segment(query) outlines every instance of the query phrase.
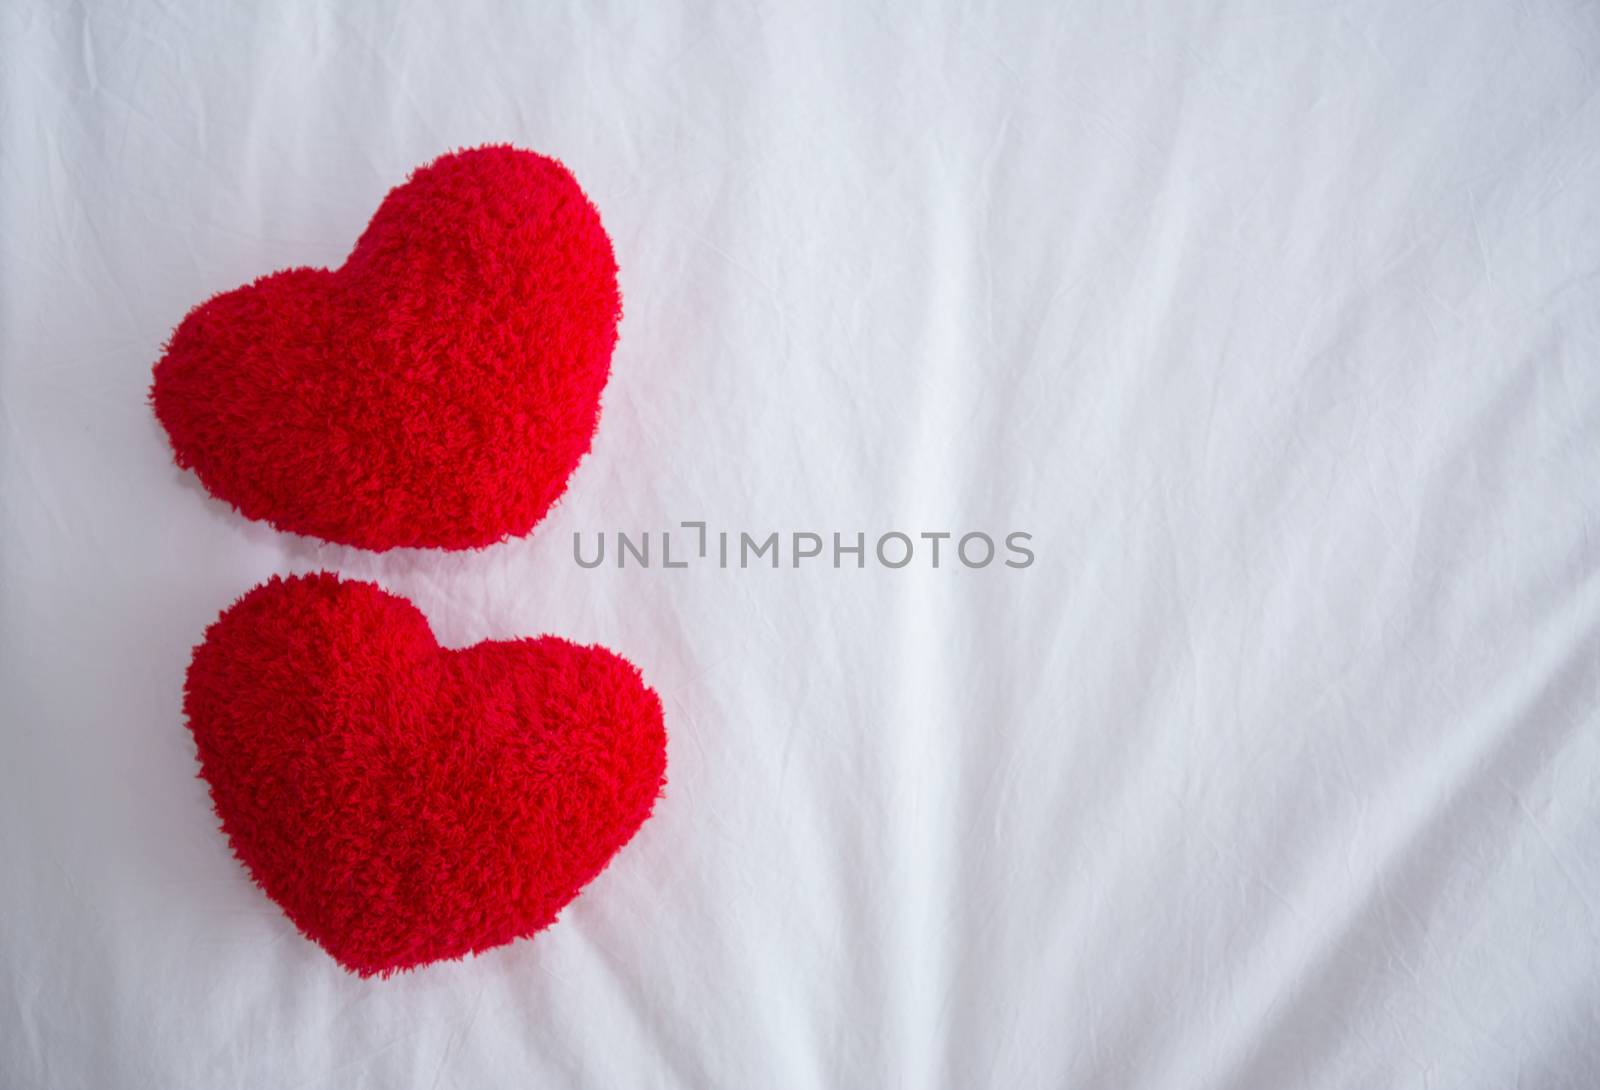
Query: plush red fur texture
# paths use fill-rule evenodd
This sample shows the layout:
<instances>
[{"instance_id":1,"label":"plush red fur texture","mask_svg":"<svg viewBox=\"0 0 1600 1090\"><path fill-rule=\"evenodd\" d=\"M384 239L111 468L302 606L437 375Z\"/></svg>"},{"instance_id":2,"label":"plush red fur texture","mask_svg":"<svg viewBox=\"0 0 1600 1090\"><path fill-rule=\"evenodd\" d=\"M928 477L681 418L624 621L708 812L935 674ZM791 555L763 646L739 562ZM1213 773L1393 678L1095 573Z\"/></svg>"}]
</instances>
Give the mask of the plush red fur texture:
<instances>
[{"instance_id":1,"label":"plush red fur texture","mask_svg":"<svg viewBox=\"0 0 1600 1090\"><path fill-rule=\"evenodd\" d=\"M613 248L593 205L561 163L528 151L497 145L444 155L389 192L344 264L335 270L293 267L201 303L179 324L155 369L150 399L181 467L193 469L206 489L248 517L284 530L378 551L400 546L470 548L525 534L542 519L591 445L617 334L620 302Z\"/></svg>"},{"instance_id":2,"label":"plush red fur texture","mask_svg":"<svg viewBox=\"0 0 1600 1090\"><path fill-rule=\"evenodd\" d=\"M599 646L584 647L550 636L442 650L420 610L375 585L322 574L271 580L246 594L209 627L188 670L184 706L216 812L238 858L299 929L355 974L384 974L481 951L542 930L596 876L649 816L664 784L666 738L660 701L630 662Z\"/></svg>"}]
</instances>

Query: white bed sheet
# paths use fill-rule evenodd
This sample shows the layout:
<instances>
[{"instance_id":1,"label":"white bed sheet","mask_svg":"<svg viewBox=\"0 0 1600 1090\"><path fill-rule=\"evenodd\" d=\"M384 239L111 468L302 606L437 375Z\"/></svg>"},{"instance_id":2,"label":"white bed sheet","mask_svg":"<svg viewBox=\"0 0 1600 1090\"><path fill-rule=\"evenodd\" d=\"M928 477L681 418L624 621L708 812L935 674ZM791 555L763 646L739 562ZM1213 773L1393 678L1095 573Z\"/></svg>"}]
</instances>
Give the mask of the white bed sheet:
<instances>
[{"instance_id":1,"label":"white bed sheet","mask_svg":"<svg viewBox=\"0 0 1600 1090\"><path fill-rule=\"evenodd\" d=\"M0 497L0 1082L9 1087L1593 1087L1600 1084L1600 544L1600 6L1561 0L1015 4L443 5L436 6L11 3L0 14ZM668 708L671 784L654 820L550 932L478 958L376 982L346 976L247 881L216 830L179 711L188 650L223 606L269 574L324 568L375 579L416 601L449 645L549 631L614 647L640 664ZM278 266L338 263L386 189L447 148L507 140L562 157L602 208L621 262L626 314L599 438L564 502L533 537L469 555L363 553L278 534L235 517L175 469L143 396L163 339L192 303ZM577 567L572 534L666 529L699 518L716 530L1031 532L1033 567L642 571Z\"/></svg>"}]
</instances>

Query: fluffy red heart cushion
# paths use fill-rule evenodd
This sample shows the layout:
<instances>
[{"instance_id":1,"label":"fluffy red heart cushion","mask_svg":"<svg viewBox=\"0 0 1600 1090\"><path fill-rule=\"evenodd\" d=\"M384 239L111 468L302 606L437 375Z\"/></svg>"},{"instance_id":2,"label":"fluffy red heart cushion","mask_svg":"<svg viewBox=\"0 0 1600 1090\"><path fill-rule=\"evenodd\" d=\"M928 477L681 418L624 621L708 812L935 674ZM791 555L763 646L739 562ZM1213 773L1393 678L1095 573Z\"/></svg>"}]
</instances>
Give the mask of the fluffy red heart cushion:
<instances>
[{"instance_id":1,"label":"fluffy red heart cushion","mask_svg":"<svg viewBox=\"0 0 1600 1090\"><path fill-rule=\"evenodd\" d=\"M595 208L560 162L511 147L486 147L443 156L388 194L345 263L336 270L298 268L275 273L195 307L177 328L155 368L151 399L181 467L193 469L207 490L245 515L290 531L375 550L401 546L466 548L525 534L543 517L592 443L621 311L613 250Z\"/></svg>"},{"instance_id":2,"label":"fluffy red heart cushion","mask_svg":"<svg viewBox=\"0 0 1600 1090\"><path fill-rule=\"evenodd\" d=\"M600 871L648 817L664 783L665 739L660 702L629 662L600 647L581 647L554 637L478 644L461 650L441 650L420 611L374 585L322 574L270 581L246 594L209 628L188 669L184 707L216 810L237 857L295 924L343 965L365 977L477 952L540 931Z\"/></svg>"}]
</instances>

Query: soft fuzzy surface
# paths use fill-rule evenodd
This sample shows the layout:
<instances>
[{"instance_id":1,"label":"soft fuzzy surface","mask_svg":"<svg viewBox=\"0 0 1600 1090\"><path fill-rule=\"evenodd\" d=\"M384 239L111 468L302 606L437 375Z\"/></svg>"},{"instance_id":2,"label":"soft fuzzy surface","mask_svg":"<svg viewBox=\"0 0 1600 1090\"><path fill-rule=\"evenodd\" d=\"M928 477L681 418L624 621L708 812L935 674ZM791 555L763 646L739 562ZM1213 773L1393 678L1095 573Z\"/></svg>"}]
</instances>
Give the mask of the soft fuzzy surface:
<instances>
[{"instance_id":1,"label":"soft fuzzy surface","mask_svg":"<svg viewBox=\"0 0 1600 1090\"><path fill-rule=\"evenodd\" d=\"M601 647L581 647L554 637L483 643L461 650L440 649L423 615L412 604L371 584L323 574L269 581L248 593L211 625L189 668L184 706L217 813L238 857L295 924L349 969L367 976L476 952L540 931L596 875L648 817L665 779L665 736L660 702L630 663Z\"/></svg>"},{"instance_id":2,"label":"soft fuzzy surface","mask_svg":"<svg viewBox=\"0 0 1600 1090\"><path fill-rule=\"evenodd\" d=\"M297 268L275 273L197 306L180 324L155 368L151 398L181 467L192 468L207 489L245 515L291 531L376 550L402 546L463 548L529 532L559 496L592 440L621 310L612 248L595 209L566 168L552 159L509 147L486 147L443 156L388 194L345 263L336 270Z\"/></svg>"}]
</instances>

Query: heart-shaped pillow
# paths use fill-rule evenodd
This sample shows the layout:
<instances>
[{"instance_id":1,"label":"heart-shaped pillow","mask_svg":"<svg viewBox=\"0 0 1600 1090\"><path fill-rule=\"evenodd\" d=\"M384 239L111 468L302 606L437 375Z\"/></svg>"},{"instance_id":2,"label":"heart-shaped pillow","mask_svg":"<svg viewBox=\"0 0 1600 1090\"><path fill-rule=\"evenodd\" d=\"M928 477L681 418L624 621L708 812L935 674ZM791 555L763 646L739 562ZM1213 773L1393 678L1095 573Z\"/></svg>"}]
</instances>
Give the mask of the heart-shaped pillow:
<instances>
[{"instance_id":1,"label":"heart-shaped pillow","mask_svg":"<svg viewBox=\"0 0 1600 1090\"><path fill-rule=\"evenodd\" d=\"M665 738L660 701L631 663L600 647L582 647L551 636L442 650L418 609L379 587L323 574L268 581L245 595L209 628L188 669L184 707L216 811L237 857L296 925L347 968L362 975L382 974L488 949L540 930L600 871L648 817L664 783Z\"/></svg>"},{"instance_id":2,"label":"heart-shaped pillow","mask_svg":"<svg viewBox=\"0 0 1600 1090\"><path fill-rule=\"evenodd\" d=\"M467 548L525 534L544 516L591 445L617 332L620 306L613 250L595 208L560 162L501 145L449 154L420 169L385 198L344 264L336 270L297 268L275 273L199 305L178 325L154 371L151 400L181 468L193 468L206 489L247 516L289 531L379 551L399 546Z\"/></svg>"}]
</instances>

